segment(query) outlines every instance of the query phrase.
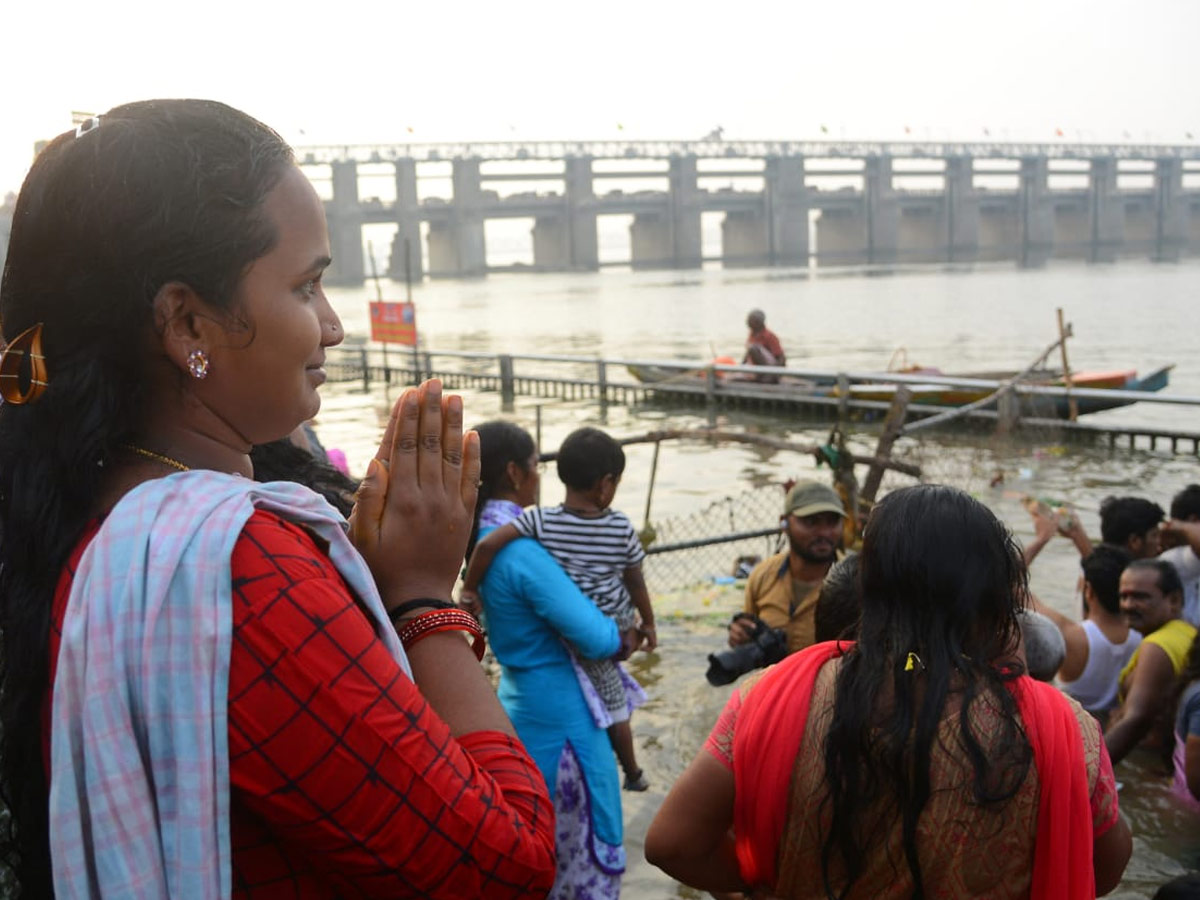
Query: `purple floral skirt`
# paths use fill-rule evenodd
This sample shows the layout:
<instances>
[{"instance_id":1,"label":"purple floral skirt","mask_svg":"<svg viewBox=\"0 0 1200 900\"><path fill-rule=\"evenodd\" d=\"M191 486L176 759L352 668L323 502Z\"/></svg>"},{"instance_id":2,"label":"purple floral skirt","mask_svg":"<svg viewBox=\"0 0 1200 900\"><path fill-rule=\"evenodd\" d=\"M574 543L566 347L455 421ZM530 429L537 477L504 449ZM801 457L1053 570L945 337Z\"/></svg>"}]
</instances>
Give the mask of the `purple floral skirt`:
<instances>
[{"instance_id":1,"label":"purple floral skirt","mask_svg":"<svg viewBox=\"0 0 1200 900\"><path fill-rule=\"evenodd\" d=\"M563 747L557 770L555 796L557 873L554 886L549 896L550 900L615 900L619 897L621 877L625 870L626 861L624 848L606 843L594 835L588 791L581 767L573 749L569 743Z\"/></svg>"}]
</instances>

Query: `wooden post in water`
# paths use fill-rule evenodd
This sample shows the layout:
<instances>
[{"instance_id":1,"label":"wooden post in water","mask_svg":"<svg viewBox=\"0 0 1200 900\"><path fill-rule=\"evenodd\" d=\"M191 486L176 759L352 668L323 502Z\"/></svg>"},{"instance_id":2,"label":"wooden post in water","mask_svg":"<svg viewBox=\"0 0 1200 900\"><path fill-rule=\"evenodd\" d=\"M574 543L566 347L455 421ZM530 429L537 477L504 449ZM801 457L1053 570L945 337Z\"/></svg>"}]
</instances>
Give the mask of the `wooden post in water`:
<instances>
[{"instance_id":1,"label":"wooden post in water","mask_svg":"<svg viewBox=\"0 0 1200 900\"><path fill-rule=\"evenodd\" d=\"M1076 399L1071 395L1072 377L1068 357L1066 339L1072 335L1072 327L1068 324L1064 324L1063 309L1057 307L1057 320L1060 339L1060 344L1064 383L1067 394L1069 420L1073 422L1077 421L1078 412Z\"/></svg>"},{"instance_id":2,"label":"wooden post in water","mask_svg":"<svg viewBox=\"0 0 1200 900\"><path fill-rule=\"evenodd\" d=\"M710 425L715 424L716 402L715 404L716 382L716 372L713 366L709 365L705 370L705 390L707 418Z\"/></svg>"},{"instance_id":3,"label":"wooden post in water","mask_svg":"<svg viewBox=\"0 0 1200 900\"><path fill-rule=\"evenodd\" d=\"M875 454L875 461L871 462L868 472L859 495L860 499L869 507L873 505L880 486L885 469L883 462L890 459L892 447L901 435L912 393L908 386L902 384L897 386L891 406L885 419L883 430Z\"/></svg>"},{"instance_id":4,"label":"wooden post in water","mask_svg":"<svg viewBox=\"0 0 1200 900\"><path fill-rule=\"evenodd\" d=\"M1017 427L1020 417L1020 397L1010 390L1002 393L997 397L997 418L996 433L1000 435L1008 435Z\"/></svg>"}]
</instances>

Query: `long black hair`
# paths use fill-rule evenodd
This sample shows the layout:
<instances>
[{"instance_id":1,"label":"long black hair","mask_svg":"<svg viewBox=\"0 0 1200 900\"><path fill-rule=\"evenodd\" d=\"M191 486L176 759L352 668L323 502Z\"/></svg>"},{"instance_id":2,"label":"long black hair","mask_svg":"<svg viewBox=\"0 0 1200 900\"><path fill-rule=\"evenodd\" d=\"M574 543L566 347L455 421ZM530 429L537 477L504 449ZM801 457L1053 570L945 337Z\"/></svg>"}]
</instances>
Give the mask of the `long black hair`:
<instances>
[{"instance_id":1,"label":"long black hair","mask_svg":"<svg viewBox=\"0 0 1200 900\"><path fill-rule=\"evenodd\" d=\"M846 656L836 679L834 711L823 749L831 820L822 847L822 873L827 896L844 898L863 871L868 854L881 851L880 835L887 832L864 821L865 812L881 809L901 821L904 854L914 882L914 897L924 897L924 884L916 845L917 823L931 790L931 751L951 693L962 706L957 741L974 768L973 799L981 805L1001 804L1012 797L1023 783L1032 760L1032 750L1017 718L1015 702L1004 684L1023 670L1014 663L997 666L1017 645L1019 627L1016 615L1027 597L1027 575L1012 536L987 508L956 488L920 484L888 494L872 511L860 556L862 604L858 643ZM985 746L971 709L981 702L1000 712L1000 735ZM834 872L844 872L845 884L834 885Z\"/></svg>"},{"instance_id":2,"label":"long black hair","mask_svg":"<svg viewBox=\"0 0 1200 900\"><path fill-rule=\"evenodd\" d=\"M480 485L472 529L467 548L467 558L472 554L478 535L480 514L485 503L499 495L506 487L508 462L514 462L524 470L536 449L535 442L528 432L516 424L501 420L492 420L475 427L480 439L481 464Z\"/></svg>"},{"instance_id":3,"label":"long black hair","mask_svg":"<svg viewBox=\"0 0 1200 900\"><path fill-rule=\"evenodd\" d=\"M353 499L360 483L329 463L294 443L289 436L275 441L253 447L250 454L255 480L260 482L287 481L302 484L319 494L345 517L349 517L353 507Z\"/></svg>"},{"instance_id":4,"label":"long black hair","mask_svg":"<svg viewBox=\"0 0 1200 900\"><path fill-rule=\"evenodd\" d=\"M247 267L273 248L278 237L261 206L293 161L291 149L274 131L241 112L214 101L158 100L122 105L102 116L97 127L58 135L37 157L18 196L0 292L0 325L7 340L41 322L49 386L37 402L0 407L0 789L13 817L0 838L0 859L17 871L26 896L50 896L46 785L43 776L40 709L48 688L48 635L53 593L67 559L95 510L107 463L118 446L133 439L145 417L147 353L155 333L152 301L164 283L185 282L218 313L236 311L236 290Z\"/></svg>"}]
</instances>

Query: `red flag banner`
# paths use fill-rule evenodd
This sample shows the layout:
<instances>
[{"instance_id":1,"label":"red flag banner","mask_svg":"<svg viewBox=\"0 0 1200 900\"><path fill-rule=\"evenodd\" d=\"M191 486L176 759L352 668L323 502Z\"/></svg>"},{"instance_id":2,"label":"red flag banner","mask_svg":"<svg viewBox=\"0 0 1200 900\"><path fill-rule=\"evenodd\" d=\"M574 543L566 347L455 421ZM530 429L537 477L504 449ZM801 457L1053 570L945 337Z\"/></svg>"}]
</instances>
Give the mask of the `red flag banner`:
<instances>
[{"instance_id":1,"label":"red flag banner","mask_svg":"<svg viewBox=\"0 0 1200 900\"><path fill-rule=\"evenodd\" d=\"M372 341L400 344L410 346L417 346L417 335L415 319L415 308L412 303L379 301L369 303L371 334Z\"/></svg>"}]
</instances>

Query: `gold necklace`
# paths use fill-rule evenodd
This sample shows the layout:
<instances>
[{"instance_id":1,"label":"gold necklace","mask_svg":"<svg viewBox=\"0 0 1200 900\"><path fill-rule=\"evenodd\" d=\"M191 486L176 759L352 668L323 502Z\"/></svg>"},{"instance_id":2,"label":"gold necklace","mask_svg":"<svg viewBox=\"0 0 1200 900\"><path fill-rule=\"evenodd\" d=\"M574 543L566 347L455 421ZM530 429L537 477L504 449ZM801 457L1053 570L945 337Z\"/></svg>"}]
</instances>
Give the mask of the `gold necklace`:
<instances>
[{"instance_id":1,"label":"gold necklace","mask_svg":"<svg viewBox=\"0 0 1200 900\"><path fill-rule=\"evenodd\" d=\"M161 454L159 454L132 444L121 444L121 448L146 458L169 466L183 472L190 471L190 467L179 461L171 457Z\"/></svg>"}]
</instances>

